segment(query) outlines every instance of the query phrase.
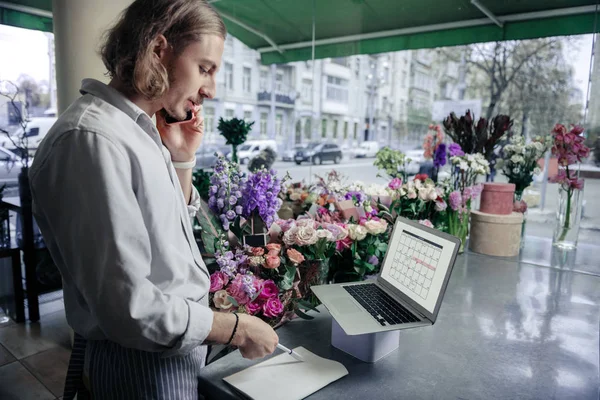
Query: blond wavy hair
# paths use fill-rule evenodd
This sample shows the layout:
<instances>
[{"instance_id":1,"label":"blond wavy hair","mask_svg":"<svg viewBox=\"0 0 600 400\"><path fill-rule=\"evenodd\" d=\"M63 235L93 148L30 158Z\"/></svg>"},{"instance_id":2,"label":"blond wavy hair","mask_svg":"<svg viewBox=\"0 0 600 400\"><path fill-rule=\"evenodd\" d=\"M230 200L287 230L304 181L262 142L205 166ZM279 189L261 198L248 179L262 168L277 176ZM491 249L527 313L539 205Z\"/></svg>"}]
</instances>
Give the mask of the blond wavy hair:
<instances>
[{"instance_id":1,"label":"blond wavy hair","mask_svg":"<svg viewBox=\"0 0 600 400\"><path fill-rule=\"evenodd\" d=\"M226 38L226 27L216 10L204 0L136 0L123 12L115 25L104 33L100 50L100 54L109 76L122 82L130 93L141 95L150 100L160 98L169 88L169 76L167 68L153 55L152 41L160 34L164 35L177 55L192 42L201 40L202 35L211 34Z\"/></svg>"}]
</instances>

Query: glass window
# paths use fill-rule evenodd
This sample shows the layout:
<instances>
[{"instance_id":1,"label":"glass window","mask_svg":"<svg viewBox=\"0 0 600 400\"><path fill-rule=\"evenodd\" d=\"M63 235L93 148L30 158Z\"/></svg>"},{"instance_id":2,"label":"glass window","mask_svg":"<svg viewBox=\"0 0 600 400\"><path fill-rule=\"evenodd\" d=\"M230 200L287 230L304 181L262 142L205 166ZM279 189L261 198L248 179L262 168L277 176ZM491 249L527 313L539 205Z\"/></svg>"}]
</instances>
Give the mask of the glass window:
<instances>
[{"instance_id":1,"label":"glass window","mask_svg":"<svg viewBox=\"0 0 600 400\"><path fill-rule=\"evenodd\" d=\"M269 91L270 87L270 84L268 80L269 72L265 69L261 69L260 72L259 87L260 91Z\"/></svg>"},{"instance_id":2,"label":"glass window","mask_svg":"<svg viewBox=\"0 0 600 400\"><path fill-rule=\"evenodd\" d=\"M333 121L333 138L336 139L337 139L338 135L338 120L336 119L334 120Z\"/></svg>"},{"instance_id":3,"label":"glass window","mask_svg":"<svg viewBox=\"0 0 600 400\"><path fill-rule=\"evenodd\" d=\"M327 120L328 119L324 118L322 120L322 128L321 126L322 132L322 138L326 138L327 136Z\"/></svg>"},{"instance_id":4,"label":"glass window","mask_svg":"<svg viewBox=\"0 0 600 400\"><path fill-rule=\"evenodd\" d=\"M344 121L344 125L343 138L344 140L348 139L348 121Z\"/></svg>"},{"instance_id":5,"label":"glass window","mask_svg":"<svg viewBox=\"0 0 600 400\"><path fill-rule=\"evenodd\" d=\"M260 134L261 136L266 137L267 135L268 115L269 114L265 112L261 112L260 115Z\"/></svg>"},{"instance_id":6,"label":"glass window","mask_svg":"<svg viewBox=\"0 0 600 400\"><path fill-rule=\"evenodd\" d=\"M39 128L37 127L29 129L26 133L25 136L26 137L31 137L38 136L39 134Z\"/></svg>"},{"instance_id":7,"label":"glass window","mask_svg":"<svg viewBox=\"0 0 600 400\"><path fill-rule=\"evenodd\" d=\"M214 107L204 106L204 119L205 131L208 141L214 140L215 134L215 111Z\"/></svg>"},{"instance_id":8,"label":"glass window","mask_svg":"<svg viewBox=\"0 0 600 400\"><path fill-rule=\"evenodd\" d=\"M302 100L305 102L311 102L312 100L312 80L307 79L303 79L302 82Z\"/></svg>"},{"instance_id":9,"label":"glass window","mask_svg":"<svg viewBox=\"0 0 600 400\"><path fill-rule=\"evenodd\" d=\"M251 68L245 67L243 69L243 89L245 93L251 93L252 88L251 87Z\"/></svg>"},{"instance_id":10,"label":"glass window","mask_svg":"<svg viewBox=\"0 0 600 400\"><path fill-rule=\"evenodd\" d=\"M234 110L232 109L226 109L225 113L225 117L226 119L230 119L234 118L235 114Z\"/></svg>"},{"instance_id":11,"label":"glass window","mask_svg":"<svg viewBox=\"0 0 600 400\"><path fill-rule=\"evenodd\" d=\"M244 120L247 122L251 122L253 117L252 116L252 111L244 111Z\"/></svg>"},{"instance_id":12,"label":"glass window","mask_svg":"<svg viewBox=\"0 0 600 400\"><path fill-rule=\"evenodd\" d=\"M283 115L281 114L277 114L276 116L275 125L275 129L277 136L282 136L283 134L282 129L283 119Z\"/></svg>"},{"instance_id":13,"label":"glass window","mask_svg":"<svg viewBox=\"0 0 600 400\"><path fill-rule=\"evenodd\" d=\"M282 70L277 70L276 72L275 87L275 91L278 92L282 92L283 90L283 80L284 74Z\"/></svg>"},{"instance_id":14,"label":"glass window","mask_svg":"<svg viewBox=\"0 0 600 400\"><path fill-rule=\"evenodd\" d=\"M224 67L225 79L225 88L229 90L233 90L234 88L233 68L233 64L229 63L226 62Z\"/></svg>"},{"instance_id":15,"label":"glass window","mask_svg":"<svg viewBox=\"0 0 600 400\"><path fill-rule=\"evenodd\" d=\"M338 77L327 76L327 80L326 99L332 101L347 104L348 102L348 87L349 81Z\"/></svg>"}]
</instances>

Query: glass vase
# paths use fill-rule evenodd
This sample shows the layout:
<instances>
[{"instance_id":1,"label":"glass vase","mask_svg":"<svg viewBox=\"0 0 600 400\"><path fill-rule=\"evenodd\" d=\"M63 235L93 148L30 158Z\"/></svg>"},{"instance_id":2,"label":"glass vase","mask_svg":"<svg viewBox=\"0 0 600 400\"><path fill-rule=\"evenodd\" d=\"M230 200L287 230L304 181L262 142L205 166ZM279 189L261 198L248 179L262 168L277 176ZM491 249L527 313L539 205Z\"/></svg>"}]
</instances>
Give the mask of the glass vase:
<instances>
[{"instance_id":1,"label":"glass vase","mask_svg":"<svg viewBox=\"0 0 600 400\"><path fill-rule=\"evenodd\" d=\"M566 190L561 185L559 188L559 197L553 239L553 246L565 250L574 250L577 246L578 237L582 215L583 189L577 189L573 188Z\"/></svg>"},{"instance_id":2,"label":"glass vase","mask_svg":"<svg viewBox=\"0 0 600 400\"><path fill-rule=\"evenodd\" d=\"M452 211L448 212L449 217L448 222L448 233L457 237L461 240L461 244L459 250L459 254L464 252L466 242L469 231L469 226L470 210L467 209L461 213L457 211Z\"/></svg>"},{"instance_id":3,"label":"glass vase","mask_svg":"<svg viewBox=\"0 0 600 400\"><path fill-rule=\"evenodd\" d=\"M521 233L520 249L523 249L524 244L525 240L526 225L527 219L527 212L526 210L523 214L523 219ZM517 186L514 197L515 202L521 201L523 196L524 189L519 189Z\"/></svg>"}]
</instances>

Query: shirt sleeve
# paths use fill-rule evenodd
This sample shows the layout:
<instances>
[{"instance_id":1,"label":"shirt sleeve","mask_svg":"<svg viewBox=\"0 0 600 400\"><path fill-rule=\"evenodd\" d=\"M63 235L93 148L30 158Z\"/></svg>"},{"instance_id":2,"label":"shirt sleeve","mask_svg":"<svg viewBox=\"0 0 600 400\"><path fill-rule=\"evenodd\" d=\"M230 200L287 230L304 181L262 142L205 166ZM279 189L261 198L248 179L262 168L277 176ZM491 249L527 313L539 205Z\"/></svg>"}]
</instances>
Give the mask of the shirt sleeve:
<instances>
[{"instance_id":1,"label":"shirt sleeve","mask_svg":"<svg viewBox=\"0 0 600 400\"><path fill-rule=\"evenodd\" d=\"M106 338L127 347L171 354L185 354L204 342L212 327L213 313L208 307L185 298L165 293L150 281L152 253L150 238L136 196L136 183L132 177L137 165L121 146L114 144L109 138L97 133L73 131L65 134L65 138L54 144L49 154L30 173L35 216L43 235L53 244L49 249L60 267L64 282L74 287Z\"/></svg>"},{"instance_id":2,"label":"shirt sleeve","mask_svg":"<svg viewBox=\"0 0 600 400\"><path fill-rule=\"evenodd\" d=\"M191 218L195 218L200 209L201 199L198 191L194 185L192 183L192 187L191 198L189 203L187 206L188 211L190 219Z\"/></svg>"}]
</instances>

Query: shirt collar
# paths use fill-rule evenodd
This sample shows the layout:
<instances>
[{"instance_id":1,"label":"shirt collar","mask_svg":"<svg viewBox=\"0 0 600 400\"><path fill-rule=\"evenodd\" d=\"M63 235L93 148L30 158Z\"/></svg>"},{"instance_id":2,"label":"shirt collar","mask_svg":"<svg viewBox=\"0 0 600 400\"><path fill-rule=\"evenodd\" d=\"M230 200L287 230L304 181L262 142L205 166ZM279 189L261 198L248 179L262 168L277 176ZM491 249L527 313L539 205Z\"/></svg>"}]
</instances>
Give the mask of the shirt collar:
<instances>
[{"instance_id":1,"label":"shirt collar","mask_svg":"<svg viewBox=\"0 0 600 400\"><path fill-rule=\"evenodd\" d=\"M149 134L154 141L160 146L161 142L160 137L152 120L145 111L128 99L120 92L114 88L94 79L88 78L82 81L80 92L83 95L90 94L103 100L125 113L145 131Z\"/></svg>"}]
</instances>

